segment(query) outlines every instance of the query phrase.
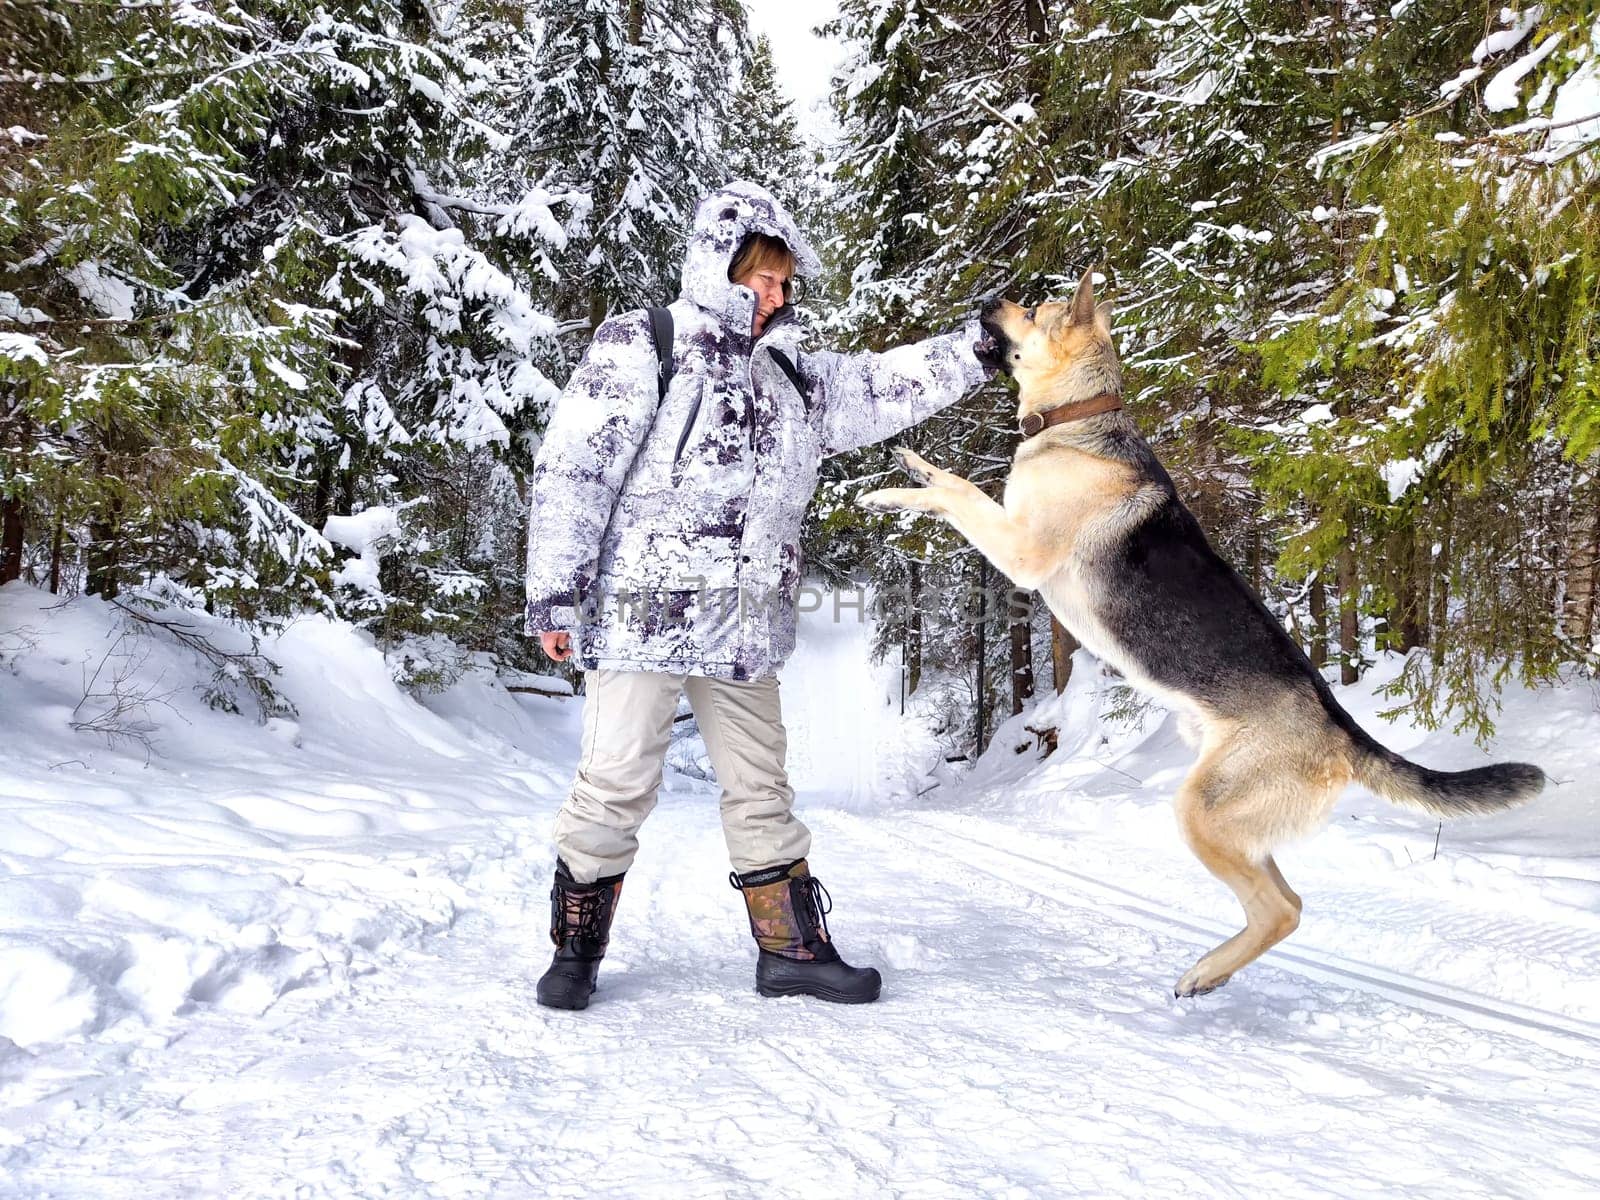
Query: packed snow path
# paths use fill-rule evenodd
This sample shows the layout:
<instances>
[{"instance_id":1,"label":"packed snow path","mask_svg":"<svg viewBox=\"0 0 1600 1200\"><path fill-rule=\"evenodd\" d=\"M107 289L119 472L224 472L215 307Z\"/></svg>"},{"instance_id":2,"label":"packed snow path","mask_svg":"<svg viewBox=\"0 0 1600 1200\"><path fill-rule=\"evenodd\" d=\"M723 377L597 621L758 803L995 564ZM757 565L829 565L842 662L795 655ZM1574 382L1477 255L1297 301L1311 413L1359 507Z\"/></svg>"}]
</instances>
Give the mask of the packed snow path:
<instances>
[{"instance_id":1,"label":"packed snow path","mask_svg":"<svg viewBox=\"0 0 1600 1200\"><path fill-rule=\"evenodd\" d=\"M583 1014L549 1012L532 1004L532 983L543 964L543 856L531 842L451 929L335 996L292 991L262 1019L201 1013L173 1043L56 1061L49 1092L23 1113L27 1139L8 1159L14 1188L34 1195L535 1196L1021 1196L1178 1194L1569 1195L1600 1187L1594 1120L1600 1034L1483 1026L1475 1014L1310 977L1269 960L1209 1000L1175 1002L1169 985L1197 949L1196 939L1161 930L1033 865L1047 844L1016 857L987 847L1003 830L980 823L984 849L967 858L968 833L891 814L865 819L813 808L842 946L860 958L886 959L885 999L862 1009L756 997L738 897L720 880L721 840L709 796L697 787L672 794L653 819L649 849L627 881L614 945L594 1006Z\"/></svg>"},{"instance_id":2,"label":"packed snow path","mask_svg":"<svg viewBox=\"0 0 1600 1200\"><path fill-rule=\"evenodd\" d=\"M133 1015L84 1035L0 1049L0 1195L28 1197L817 1197L1300 1196L1550 1196L1600 1193L1600 912L1592 800L1560 789L1543 811L1446 834L1445 853L1430 859L1433 828L1350 800L1334 828L1281 860L1308 903L1302 930L1215 995L1178 1002L1170 986L1199 953L1236 928L1237 906L1179 845L1165 802L1188 756L1165 724L1110 740L1093 721L1091 688L1055 701L1063 748L1041 768L1004 739L966 780L904 786L920 751L881 673L865 668L858 636L802 655L785 685L804 815L817 835L812 862L837 901L830 923L846 956L884 970L884 999L860 1008L757 997L743 905L729 884L713 784L672 770L626 883L599 994L584 1014L537 1007L532 985L547 961L548 830L577 744L578 703L540 699L529 753L429 759L454 748L418 714L408 740L432 728L438 744L337 759L317 737L303 704L300 799L324 795L331 828L366 804L414 813L424 794L485 808L442 843L375 851L383 869L350 864L345 880L403 898L412 853L420 891L441 898L425 933L384 940L345 971L308 970L262 1007L245 1002L262 976L212 971L171 1019ZM1506 723L1563 776L1578 775L1593 707L1587 694L1547 697ZM341 852L322 849L288 887L322 904ZM227 765L242 794L265 798L276 786L237 759ZM844 683L860 746L831 759L824 743L852 732L839 716ZM218 881L241 868L218 849ZM89 859L65 855L59 881ZM373 941L351 917L353 943Z\"/></svg>"}]
</instances>

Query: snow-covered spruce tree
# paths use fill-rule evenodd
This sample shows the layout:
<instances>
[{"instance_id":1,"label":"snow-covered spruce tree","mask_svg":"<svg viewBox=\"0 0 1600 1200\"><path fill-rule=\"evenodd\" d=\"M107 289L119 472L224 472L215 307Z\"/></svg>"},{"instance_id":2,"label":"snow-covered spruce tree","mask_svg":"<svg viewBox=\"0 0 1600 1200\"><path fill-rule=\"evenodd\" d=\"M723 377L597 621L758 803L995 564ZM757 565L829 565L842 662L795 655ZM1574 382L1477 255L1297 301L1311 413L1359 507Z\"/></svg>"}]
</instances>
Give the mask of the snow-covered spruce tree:
<instances>
[{"instance_id":1,"label":"snow-covered spruce tree","mask_svg":"<svg viewBox=\"0 0 1600 1200\"><path fill-rule=\"evenodd\" d=\"M7 385L6 442L19 466L6 481L30 540L82 548L87 587L111 595L120 584L170 574L222 609L249 620L346 597L392 614L394 606L367 587L337 593L328 573L338 557L320 531L330 515L380 503L426 511L411 465L510 441L506 421L553 389L529 363L532 346L555 331L504 265L558 219L540 202L471 236L455 222L454 170L484 138L459 107L460 82L476 65L450 49L422 6L381 0L332 6L280 3L216 12L185 6L83 6L50 0L14 23L9 75L35 85L0 167L6 174L0 340ZM430 626L471 588L455 564L404 570L410 610Z\"/></svg>"},{"instance_id":2,"label":"snow-covered spruce tree","mask_svg":"<svg viewBox=\"0 0 1600 1200\"><path fill-rule=\"evenodd\" d=\"M967 40L947 23L944 12L951 0L913 0L890 6L869 0L846 0L826 31L846 44L847 55L835 78L835 106L846 151L835 173L831 205L837 214L835 243L829 247L831 264L847 293L833 326L864 345L876 345L926 327L933 317L920 295L906 287L900 276L908 266L924 262L936 247L936 234L925 217L929 203L947 183L935 158L938 81L951 55L959 55Z\"/></svg>"},{"instance_id":3,"label":"snow-covered spruce tree","mask_svg":"<svg viewBox=\"0 0 1600 1200\"><path fill-rule=\"evenodd\" d=\"M325 548L319 535L293 513L266 475L304 390L329 378L314 352L332 333L331 313L282 299L257 278L225 294L210 292L173 252L172 235L232 203L251 186L243 144L266 136L266 114L317 70L325 35L302 47L246 12L131 3L89 6L64 3L8 6L3 14L8 141L0 161L5 199L0 209L0 374L5 375L8 543L23 542L30 576L113 596L123 583L168 570L209 587L218 602L247 604L256 590L291 603L315 596Z\"/></svg>"},{"instance_id":4,"label":"snow-covered spruce tree","mask_svg":"<svg viewBox=\"0 0 1600 1200\"><path fill-rule=\"evenodd\" d=\"M946 29L961 29L965 49L941 75L935 109L940 115L935 155L946 184L934 197L926 216L937 237L934 254L907 272L907 287L956 313L969 309L978 297L1001 293L1029 302L1067 294L1094 259L1082 237L1063 238L1056 212L1086 180L1062 171L1060 147L1051 135L1063 115L1049 110L1062 39L1072 17L1035 0L1016 0L1004 5L965 4L945 14ZM981 669L974 663L974 689L982 679L974 728L985 731L1029 700L1045 659L1052 660L1051 683L1062 686L1075 644L1060 625L1027 615L1034 597L1012 591L1008 581L972 558L967 579L992 595L970 642L972 655L983 654ZM933 420L919 436L948 466L993 492L999 489L1014 441L1015 392L999 383ZM1073 112L1090 113L1091 106L1079 102Z\"/></svg>"},{"instance_id":5,"label":"snow-covered spruce tree","mask_svg":"<svg viewBox=\"0 0 1600 1200\"><path fill-rule=\"evenodd\" d=\"M1363 642L1357 605L1365 591L1352 559L1284 560L1285 580L1269 569L1281 548L1263 514L1250 463L1233 431L1239 426L1285 421L1310 403L1282 397L1246 348L1275 330L1275 313L1329 293L1349 267L1349 228L1320 225L1312 214L1344 208L1336 186L1309 166L1312 158L1353 124L1389 118L1410 100L1459 29L1425 30L1353 2L1314 10L1230 0L1190 5L1135 5L1094 13L1095 27L1064 26L1040 122L1059 176L1072 197L1040 214L1029 245L1091 246L1114 276L1119 338L1135 413L1176 476L1189 504L1223 552L1297 626L1309 624L1308 647L1319 662L1327 653L1329 612L1341 616L1338 645L1348 681L1358 672ZM1344 545L1378 535L1349 520ZM1345 521L1357 506L1342 500L1329 510Z\"/></svg>"},{"instance_id":6,"label":"snow-covered spruce tree","mask_svg":"<svg viewBox=\"0 0 1600 1200\"><path fill-rule=\"evenodd\" d=\"M526 514L506 502L504 466L526 465L545 409L558 391L546 373L559 359L556 324L531 288L549 284L549 253L566 244L565 225L588 204L586 195L527 187L490 200L481 181L485 165L522 161L511 138L482 119L481 86L502 77L501 63L475 58L467 29L481 35L506 13L469 4L455 10L450 26L430 31L427 44L451 47L437 60L446 74L436 91L409 84L428 105L405 137L374 146L345 173L324 172L325 189L291 186L301 223L321 225L323 252L307 266L320 299L337 307L343 346L339 401L302 430L299 503L321 529L333 515L383 511L389 518L355 523L355 533L382 531L377 541L347 538L343 545L359 555L333 575L342 611L371 625L407 683L428 684L448 678L450 658L440 639L525 660L530 650L517 636L522 607L509 548L522 539ZM338 110L322 113L335 154L351 143L337 131ZM392 81L397 98L411 95L403 78Z\"/></svg>"},{"instance_id":7,"label":"snow-covered spruce tree","mask_svg":"<svg viewBox=\"0 0 1600 1200\"><path fill-rule=\"evenodd\" d=\"M847 45L846 57L834 78L834 103L844 153L833 169L822 251L835 304L826 334L845 347L881 348L896 338L915 336L906 323L903 299L892 294L896 273L926 256L931 244L921 224L920 209L935 182L930 139L920 131L933 92L924 61L938 26L927 0L893 6L846 0L827 32ZM892 463L880 446L827 460L821 469L818 495L805 531L805 555L811 569L837 587L867 582L885 599L878 615L879 641L903 647L912 688L921 683L924 649L932 632L906 597L940 591L941 578L925 578L923 568L933 557L921 530L885 542L898 522L871 517L853 504L865 478L888 471Z\"/></svg>"},{"instance_id":8,"label":"snow-covered spruce tree","mask_svg":"<svg viewBox=\"0 0 1600 1200\"><path fill-rule=\"evenodd\" d=\"M1403 648L1426 644L1391 690L1425 722L1451 718L1483 737L1491 729L1495 691L1513 672L1527 682L1550 678L1567 663L1594 670L1600 396L1594 367L1600 278L1600 208L1592 198L1600 151L1600 19L1592 4L1556 4L1503 13L1487 30L1478 7L1457 9L1459 33L1437 40L1451 52L1431 57L1416 94L1380 124L1350 127L1309 165L1337 183L1345 204L1313 214L1320 226L1352 228L1344 278L1282 317L1279 333L1261 348L1271 377L1291 396L1324 401L1297 423L1267 432L1261 486L1283 507L1296 494L1313 498L1294 553L1318 563L1350 536L1339 514L1354 507L1377 534L1356 545L1389 641ZM1417 18L1437 27L1440 14L1424 10Z\"/></svg>"},{"instance_id":9,"label":"snow-covered spruce tree","mask_svg":"<svg viewBox=\"0 0 1600 1200\"><path fill-rule=\"evenodd\" d=\"M526 378L563 380L580 358L595 324L610 312L675 298L685 236L698 198L729 177L722 150L733 68L746 51L743 8L731 0L467 0L454 21L453 43L471 62L461 85L468 113L497 134L450 156L456 182L448 190L430 181L429 192L452 221L510 251L515 276L540 310L560 315L554 337L538 340L517 362ZM486 588L455 603L478 612L456 638L536 669L550 669L520 632L520 543L526 511L502 486L516 484L535 452L557 390L543 389L510 426L510 452L496 450L496 461L515 468L511 477L466 457L442 477L491 487L429 489L430 498L449 497L448 511L428 509L423 525L444 532L430 540L430 555L453 554ZM517 522L515 532L498 522L489 541L469 538L497 513ZM462 561L464 547L481 556Z\"/></svg>"},{"instance_id":10,"label":"snow-covered spruce tree","mask_svg":"<svg viewBox=\"0 0 1600 1200\"><path fill-rule=\"evenodd\" d=\"M515 61L498 58L504 83L492 111L516 158L484 163L486 185L502 199L538 188L551 195L585 195L563 224L563 240L548 247L548 276L538 292L573 335L572 354L581 352L583 336L611 312L674 299L684 241L697 200L729 178L721 147L732 93L733 67L748 52L744 10L737 0L530 0L522 52Z\"/></svg>"},{"instance_id":11,"label":"snow-covered spruce tree","mask_svg":"<svg viewBox=\"0 0 1600 1200\"><path fill-rule=\"evenodd\" d=\"M1340 528L1338 543L1316 563L1283 551L1273 513L1264 513L1251 461L1235 429L1289 421L1311 401L1282 395L1247 348L1277 330L1277 313L1330 293L1349 269L1357 226L1318 224L1314 214L1345 210L1337 183L1314 170L1315 155L1353 126L1389 119L1431 86L1435 65L1459 52L1464 26L1456 16L1382 11L1355 3L1314 11L1230 0L1182 6L1135 4L1097 9L1081 24L1069 13L1049 40L1056 50L1046 90L1034 110L1033 137L1049 148L1050 181L1028 182L1000 214L1048 196L1023 238L1035 271L1048 272L1050 259L1085 246L1114 275L1119 338L1135 411L1180 483L1188 502L1223 551L1298 630L1316 662L1329 658L1331 613L1339 615L1337 646L1346 680L1356 678L1364 643L1363 607L1382 603L1357 549L1388 540L1357 499L1327 488L1319 501L1328 528ZM997 172L989 195L1005 196L1007 174Z\"/></svg>"},{"instance_id":12,"label":"snow-covered spruce tree","mask_svg":"<svg viewBox=\"0 0 1600 1200\"><path fill-rule=\"evenodd\" d=\"M1226 0L1181 5L1137 1L1084 9L986 6L981 22L954 3L890 13L866 5L841 19L860 41L851 97L886 97L853 112L859 145L842 172L859 190L839 208L857 219L840 243L856 287L842 324L885 342L916 333L922 320L991 287L1019 296L1064 295L1077 271L1092 263L1109 271L1133 410L1219 547L1263 592L1318 662L1340 659L1345 679L1356 677L1368 646L1422 647L1398 687L1425 719L1453 712L1483 734L1493 707L1484 697L1512 661L1530 680L1593 655L1600 518L1594 471L1592 115L1595 12L1590 4L1553 5L1503 16L1491 8L1347 3L1311 9ZM928 424L940 457L982 482L1002 458L981 443L989 423L963 406ZM920 561L866 556L880 582L952 563L936 529ZM859 539L860 522L840 505L825 518Z\"/></svg>"},{"instance_id":13,"label":"snow-covered spruce tree","mask_svg":"<svg viewBox=\"0 0 1600 1200\"><path fill-rule=\"evenodd\" d=\"M819 214L818 149L802 138L792 102L783 92L777 78L770 42L764 34L758 37L732 97L725 132L727 168L732 177L752 180L766 187L788 208L802 228L810 230Z\"/></svg>"},{"instance_id":14,"label":"snow-covered spruce tree","mask_svg":"<svg viewBox=\"0 0 1600 1200\"><path fill-rule=\"evenodd\" d=\"M1043 5L1026 1L985 6L947 1L906 6L845 5L835 31L856 48L841 77L840 117L849 150L839 168L838 233L830 252L847 297L834 324L847 341L879 347L953 324L971 313L979 296L1017 285L1032 209L1017 179L1048 168L1030 125L1046 74L1049 21ZM952 741L966 749L1029 693L1036 654L1028 623L1012 614L1006 583L940 522L865 517L844 502L871 477L893 467L881 447L830 463L825 475L841 503L823 505L819 530L831 547L889 545L891 554L861 554L875 588L886 596L925 595L928 603L915 610L900 604L886 613L880 631L884 644L902 646L913 684L928 674L958 680L970 706L986 714L951 722ZM999 383L904 438L983 486L997 486L1011 436L1014 397ZM992 599L980 608L975 595L986 584ZM1017 164L1019 175L995 166L1002 159ZM973 614L986 611L981 632Z\"/></svg>"}]
</instances>

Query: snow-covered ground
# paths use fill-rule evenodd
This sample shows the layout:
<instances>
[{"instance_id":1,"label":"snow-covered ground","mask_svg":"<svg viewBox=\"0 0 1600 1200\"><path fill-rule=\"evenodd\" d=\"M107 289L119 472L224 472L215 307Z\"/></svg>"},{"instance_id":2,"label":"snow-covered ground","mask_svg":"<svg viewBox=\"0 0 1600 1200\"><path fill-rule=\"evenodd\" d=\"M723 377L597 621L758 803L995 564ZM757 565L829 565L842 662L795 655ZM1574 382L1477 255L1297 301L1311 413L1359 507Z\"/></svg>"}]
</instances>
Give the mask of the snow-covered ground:
<instances>
[{"instance_id":1,"label":"snow-covered ground","mask_svg":"<svg viewBox=\"0 0 1600 1200\"><path fill-rule=\"evenodd\" d=\"M953 776L913 719L901 719L895 671L866 664L864 628L811 619L783 682L794 778L816 842L811 861L837 901L830 921L846 957L884 969L884 1000L858 1009L755 996L752 946L717 826L714 785L671 769L627 884L596 1003L584 1014L538 1009L531 986L547 960L548 826L572 772L580 702L507 693L481 674L420 706L392 686L378 652L349 629L307 619L266 648L299 715L266 724L208 709L194 691L212 672L158 634L123 635L125 617L92 600L67 604L9 584L0 601L0 1195L38 1197L590 1196L1559 1195L1600 1194L1600 788L1592 769L1600 716L1588 684L1508 698L1497 755L1539 761L1561 783L1525 811L1443 830L1364 796L1347 797L1329 831L1279 857L1307 906L1299 933L1212 996L1177 1002L1170 985L1199 953L1238 927L1235 901L1180 846L1168 804L1189 755L1159 713L1135 730L1102 722L1103 681L1081 657L1068 693L1005 727L970 775ZM1470 744L1376 721L1378 675L1343 698L1386 741L1435 766L1481 761ZM127 737L72 730L120 693L149 699L116 719ZM1059 721L1061 748L1041 764L1022 725Z\"/></svg>"}]
</instances>

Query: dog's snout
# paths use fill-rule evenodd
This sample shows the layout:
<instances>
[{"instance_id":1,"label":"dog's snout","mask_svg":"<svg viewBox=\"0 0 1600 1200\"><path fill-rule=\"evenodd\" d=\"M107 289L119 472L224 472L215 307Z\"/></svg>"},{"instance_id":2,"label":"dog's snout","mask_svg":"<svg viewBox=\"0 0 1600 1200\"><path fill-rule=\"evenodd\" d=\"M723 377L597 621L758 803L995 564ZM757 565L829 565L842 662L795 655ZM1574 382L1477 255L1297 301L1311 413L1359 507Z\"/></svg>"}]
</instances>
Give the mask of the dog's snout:
<instances>
[{"instance_id":1,"label":"dog's snout","mask_svg":"<svg viewBox=\"0 0 1600 1200\"><path fill-rule=\"evenodd\" d=\"M993 295L981 301L980 310L980 317L992 317L1004 304L1003 298L998 295Z\"/></svg>"}]
</instances>

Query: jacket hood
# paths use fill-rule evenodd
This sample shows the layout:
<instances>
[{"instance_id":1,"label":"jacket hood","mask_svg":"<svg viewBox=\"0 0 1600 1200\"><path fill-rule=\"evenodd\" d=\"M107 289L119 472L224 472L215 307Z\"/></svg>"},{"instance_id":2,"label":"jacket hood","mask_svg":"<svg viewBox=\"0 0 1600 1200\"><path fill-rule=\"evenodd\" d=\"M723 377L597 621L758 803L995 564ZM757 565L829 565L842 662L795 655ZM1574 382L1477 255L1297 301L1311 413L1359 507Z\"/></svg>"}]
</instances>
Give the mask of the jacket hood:
<instances>
[{"instance_id":1,"label":"jacket hood","mask_svg":"<svg viewBox=\"0 0 1600 1200\"><path fill-rule=\"evenodd\" d=\"M779 201L763 187L748 181L733 181L704 199L698 206L685 257L682 275L681 296L722 319L731 328L749 330L755 311L755 292L728 280L728 271L735 253L748 234L761 233L782 240L794 255L798 274L814 277L821 272L820 260Z\"/></svg>"}]
</instances>

